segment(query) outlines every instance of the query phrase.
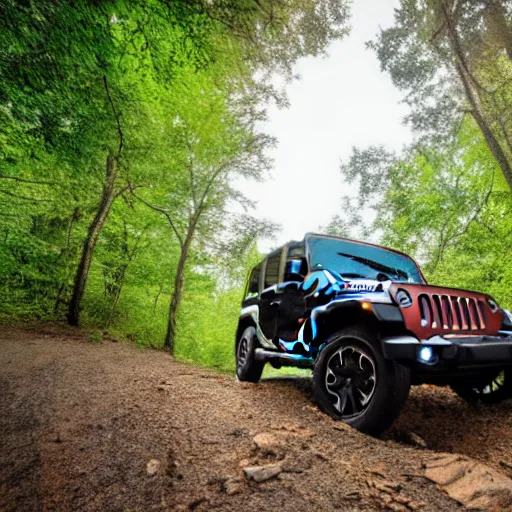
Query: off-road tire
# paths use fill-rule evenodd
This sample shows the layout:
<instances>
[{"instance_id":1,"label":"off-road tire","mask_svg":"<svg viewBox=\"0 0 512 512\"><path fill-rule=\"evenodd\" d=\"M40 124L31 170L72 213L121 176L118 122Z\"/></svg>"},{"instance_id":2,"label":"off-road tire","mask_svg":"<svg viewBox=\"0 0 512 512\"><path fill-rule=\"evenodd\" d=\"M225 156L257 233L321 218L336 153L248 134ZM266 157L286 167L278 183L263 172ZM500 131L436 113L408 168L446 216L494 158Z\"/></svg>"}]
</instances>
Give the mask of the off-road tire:
<instances>
[{"instance_id":1,"label":"off-road tire","mask_svg":"<svg viewBox=\"0 0 512 512\"><path fill-rule=\"evenodd\" d=\"M479 379L473 378L453 383L451 385L452 390L461 398L470 403L480 402L486 404L498 404L508 399L512 399L512 368L507 368L496 374ZM481 391L488 385L492 385L493 381L497 381L495 385L491 388L490 392L485 393Z\"/></svg>"},{"instance_id":2,"label":"off-road tire","mask_svg":"<svg viewBox=\"0 0 512 512\"><path fill-rule=\"evenodd\" d=\"M255 350L258 345L256 330L253 326L249 326L244 330L235 347L236 367L236 372L238 380L244 382L250 382L257 383L261 377L265 363L255 359ZM242 361L242 351L245 353Z\"/></svg>"},{"instance_id":3,"label":"off-road tire","mask_svg":"<svg viewBox=\"0 0 512 512\"><path fill-rule=\"evenodd\" d=\"M346 422L358 430L371 435L377 436L384 432L400 414L409 393L411 378L409 369L399 364L385 359L375 335L362 327L354 326L342 330L329 337L316 362L313 373L314 389L317 401L321 409L335 420ZM353 347L361 351L373 361L373 369L375 373L375 385L373 394L365 409L357 416L349 418L344 417L334 406L326 385L327 367L332 356L336 354L343 347Z\"/></svg>"}]
</instances>

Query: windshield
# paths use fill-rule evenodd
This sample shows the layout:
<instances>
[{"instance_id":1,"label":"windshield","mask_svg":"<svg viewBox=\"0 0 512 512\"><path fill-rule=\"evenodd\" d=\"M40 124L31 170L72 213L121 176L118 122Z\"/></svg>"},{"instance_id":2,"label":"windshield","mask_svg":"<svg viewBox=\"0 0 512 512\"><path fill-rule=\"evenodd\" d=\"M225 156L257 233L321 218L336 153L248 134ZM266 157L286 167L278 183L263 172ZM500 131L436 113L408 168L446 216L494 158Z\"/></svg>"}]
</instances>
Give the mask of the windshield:
<instances>
[{"instance_id":1,"label":"windshield","mask_svg":"<svg viewBox=\"0 0 512 512\"><path fill-rule=\"evenodd\" d=\"M311 269L325 268L337 272L344 278L363 278L384 281L390 279L397 282L424 283L420 271L412 259L408 257L386 249L355 242L314 236L308 238L309 257Z\"/></svg>"}]
</instances>

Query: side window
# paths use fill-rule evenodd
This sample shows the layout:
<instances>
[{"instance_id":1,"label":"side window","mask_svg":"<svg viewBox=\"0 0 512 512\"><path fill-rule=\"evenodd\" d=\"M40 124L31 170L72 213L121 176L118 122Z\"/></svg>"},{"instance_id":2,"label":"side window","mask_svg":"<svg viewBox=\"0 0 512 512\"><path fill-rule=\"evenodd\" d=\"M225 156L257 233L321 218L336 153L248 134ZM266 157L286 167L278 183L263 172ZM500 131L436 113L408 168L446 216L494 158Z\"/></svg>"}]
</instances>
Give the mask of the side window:
<instances>
[{"instance_id":1,"label":"side window","mask_svg":"<svg viewBox=\"0 0 512 512\"><path fill-rule=\"evenodd\" d=\"M256 293L256 295L259 291L259 280L262 264L260 264L254 268L251 272L249 279L249 281L247 293L250 294Z\"/></svg>"},{"instance_id":2,"label":"side window","mask_svg":"<svg viewBox=\"0 0 512 512\"><path fill-rule=\"evenodd\" d=\"M290 247L287 254L288 258L300 258L304 257L304 251L303 247L298 246L296 247Z\"/></svg>"},{"instance_id":3,"label":"side window","mask_svg":"<svg viewBox=\"0 0 512 512\"><path fill-rule=\"evenodd\" d=\"M279 270L280 258L281 256L279 252L278 254L272 256L268 258L266 266L264 288L267 288L273 285L278 283L279 277Z\"/></svg>"}]
</instances>

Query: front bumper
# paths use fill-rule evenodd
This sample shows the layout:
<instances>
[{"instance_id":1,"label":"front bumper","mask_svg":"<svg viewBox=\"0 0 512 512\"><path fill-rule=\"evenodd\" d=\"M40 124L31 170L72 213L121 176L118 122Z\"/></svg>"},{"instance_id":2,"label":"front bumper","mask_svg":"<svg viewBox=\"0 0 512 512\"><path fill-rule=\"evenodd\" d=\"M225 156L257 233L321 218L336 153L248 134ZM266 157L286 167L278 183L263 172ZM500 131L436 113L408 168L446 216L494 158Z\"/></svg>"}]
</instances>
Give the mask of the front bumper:
<instances>
[{"instance_id":1,"label":"front bumper","mask_svg":"<svg viewBox=\"0 0 512 512\"><path fill-rule=\"evenodd\" d=\"M419 340L411 336L400 336L382 339L384 358L405 363L417 363L423 367L436 368L450 366L471 366L500 365L507 366L512 365L512 333L508 333L498 336L460 336L447 338L439 336L435 336L427 340ZM430 361L423 360L420 352L423 347L430 347L433 355Z\"/></svg>"}]
</instances>

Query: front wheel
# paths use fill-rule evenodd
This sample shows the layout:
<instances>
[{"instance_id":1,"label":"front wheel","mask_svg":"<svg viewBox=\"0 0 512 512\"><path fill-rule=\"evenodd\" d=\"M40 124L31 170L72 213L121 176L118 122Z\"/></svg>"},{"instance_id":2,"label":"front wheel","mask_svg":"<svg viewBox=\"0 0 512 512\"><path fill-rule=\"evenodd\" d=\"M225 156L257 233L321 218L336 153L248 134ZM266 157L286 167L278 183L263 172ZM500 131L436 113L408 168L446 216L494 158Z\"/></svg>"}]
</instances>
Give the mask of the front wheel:
<instances>
[{"instance_id":1,"label":"front wheel","mask_svg":"<svg viewBox=\"0 0 512 512\"><path fill-rule=\"evenodd\" d=\"M378 342L371 334L362 328L354 327L342 330L329 338L315 365L313 376L315 393L320 407L334 419L344 421L360 431L373 435L379 435L388 428L399 414L407 398L410 386L410 370L396 363L385 360L378 346Z\"/></svg>"},{"instance_id":2,"label":"front wheel","mask_svg":"<svg viewBox=\"0 0 512 512\"><path fill-rule=\"evenodd\" d=\"M512 398L512 369L508 368L490 373L485 373L483 376L456 382L450 386L460 397L469 402L481 402L485 404L497 404L507 399Z\"/></svg>"},{"instance_id":3,"label":"front wheel","mask_svg":"<svg viewBox=\"0 0 512 512\"><path fill-rule=\"evenodd\" d=\"M242 335L236 344L236 348L235 352L236 356L236 372L238 380L256 383L260 380L265 363L256 360L255 355L255 350L257 346L257 339L256 330L253 326L249 326L243 331Z\"/></svg>"}]
</instances>

